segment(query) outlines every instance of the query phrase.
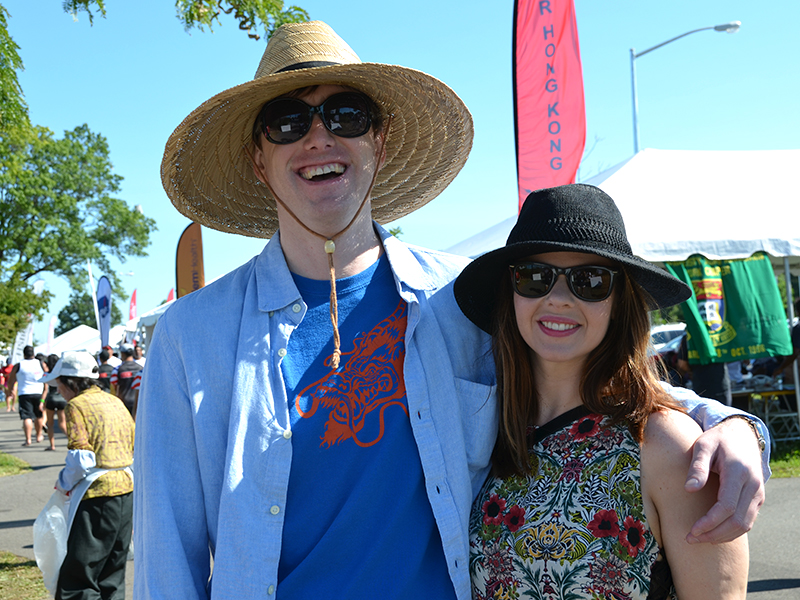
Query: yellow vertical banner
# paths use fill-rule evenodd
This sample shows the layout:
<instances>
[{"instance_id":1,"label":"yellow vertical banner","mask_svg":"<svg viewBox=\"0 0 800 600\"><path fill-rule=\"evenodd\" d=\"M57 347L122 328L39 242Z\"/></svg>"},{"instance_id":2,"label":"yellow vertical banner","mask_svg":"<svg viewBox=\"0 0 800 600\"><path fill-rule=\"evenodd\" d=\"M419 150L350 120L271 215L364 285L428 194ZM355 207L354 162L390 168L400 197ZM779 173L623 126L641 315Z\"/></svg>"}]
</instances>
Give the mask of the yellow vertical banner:
<instances>
[{"instance_id":1,"label":"yellow vertical banner","mask_svg":"<svg viewBox=\"0 0 800 600\"><path fill-rule=\"evenodd\" d=\"M178 243L176 255L176 289L178 299L204 286L204 272L203 259L202 236L200 224L192 223L183 232Z\"/></svg>"}]
</instances>

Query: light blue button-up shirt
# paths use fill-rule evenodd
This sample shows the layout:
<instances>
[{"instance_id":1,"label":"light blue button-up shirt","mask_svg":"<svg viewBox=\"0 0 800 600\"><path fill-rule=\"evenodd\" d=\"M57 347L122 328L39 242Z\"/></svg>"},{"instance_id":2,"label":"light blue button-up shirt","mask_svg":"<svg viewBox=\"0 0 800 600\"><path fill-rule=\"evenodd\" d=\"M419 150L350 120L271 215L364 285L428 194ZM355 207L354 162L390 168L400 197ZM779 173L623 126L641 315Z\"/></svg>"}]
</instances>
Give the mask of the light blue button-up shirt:
<instances>
[{"instance_id":1,"label":"light blue button-up shirt","mask_svg":"<svg viewBox=\"0 0 800 600\"><path fill-rule=\"evenodd\" d=\"M135 579L134 594L136 599L211 598L217 599L270 598L281 596L277 578L292 450L288 401L280 366L292 332L302 320L307 308L294 284L276 234L258 257L213 283L179 300L161 317L148 352L148 362L138 407L135 448L136 484L134 491ZM494 373L488 337L464 317L454 299L451 282L467 262L462 258L405 245L377 226L401 297L408 303L404 372L410 419L425 475L427 493L437 523L452 583L460 600L470 599L468 564L468 521L471 503L487 475L497 428ZM729 412L696 409L694 416L707 428ZM211 551L213 558L213 584L209 583Z\"/></svg>"}]
</instances>

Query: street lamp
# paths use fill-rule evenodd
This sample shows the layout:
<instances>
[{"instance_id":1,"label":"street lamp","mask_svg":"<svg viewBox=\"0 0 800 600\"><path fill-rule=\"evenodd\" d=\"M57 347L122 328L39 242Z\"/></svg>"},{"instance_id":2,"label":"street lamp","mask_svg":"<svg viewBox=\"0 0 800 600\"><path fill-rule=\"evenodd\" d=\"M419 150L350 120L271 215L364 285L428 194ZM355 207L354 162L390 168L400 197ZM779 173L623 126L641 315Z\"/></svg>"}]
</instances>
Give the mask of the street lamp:
<instances>
[{"instance_id":1,"label":"street lamp","mask_svg":"<svg viewBox=\"0 0 800 600\"><path fill-rule=\"evenodd\" d=\"M634 147L634 152L638 154L639 146L638 106L635 63L635 59L674 41L694 33L707 30L712 30L720 32L734 33L738 31L741 25L741 21L735 21L719 25L706 27L689 31L659 44L641 52L636 53L634 48L630 48L632 87L633 115Z\"/></svg>"}]
</instances>

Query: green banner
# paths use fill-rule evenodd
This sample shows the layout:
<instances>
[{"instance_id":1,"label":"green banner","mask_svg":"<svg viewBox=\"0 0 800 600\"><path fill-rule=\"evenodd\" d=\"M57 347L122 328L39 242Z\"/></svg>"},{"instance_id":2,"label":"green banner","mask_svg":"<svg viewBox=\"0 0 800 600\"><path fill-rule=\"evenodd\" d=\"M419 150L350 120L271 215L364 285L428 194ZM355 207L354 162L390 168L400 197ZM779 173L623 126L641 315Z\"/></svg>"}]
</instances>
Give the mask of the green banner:
<instances>
[{"instance_id":1,"label":"green banner","mask_svg":"<svg viewBox=\"0 0 800 600\"><path fill-rule=\"evenodd\" d=\"M694 294L682 306L689 336L688 343L689 363L708 364L791 354L792 348L789 329L781 297L770 261L764 253L758 253L747 259L725 260L710 260L698 254L681 263L666 263L667 270L690 286Z\"/></svg>"}]
</instances>

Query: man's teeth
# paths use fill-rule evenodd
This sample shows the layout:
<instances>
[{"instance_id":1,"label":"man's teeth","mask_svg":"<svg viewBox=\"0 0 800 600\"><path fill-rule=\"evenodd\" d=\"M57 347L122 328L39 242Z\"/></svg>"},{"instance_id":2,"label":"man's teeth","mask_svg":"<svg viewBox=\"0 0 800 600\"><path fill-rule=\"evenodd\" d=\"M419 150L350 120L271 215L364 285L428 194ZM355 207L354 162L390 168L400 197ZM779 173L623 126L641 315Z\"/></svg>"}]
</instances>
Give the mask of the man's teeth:
<instances>
[{"instance_id":1,"label":"man's teeth","mask_svg":"<svg viewBox=\"0 0 800 600\"><path fill-rule=\"evenodd\" d=\"M576 328L578 326L575 324L561 323L542 321L543 326L549 329L560 331L564 331Z\"/></svg>"},{"instance_id":2,"label":"man's teeth","mask_svg":"<svg viewBox=\"0 0 800 600\"><path fill-rule=\"evenodd\" d=\"M342 174L345 170L343 165L339 164L330 164L305 170L300 173L302 177L308 180L312 179L314 177L331 173Z\"/></svg>"}]
</instances>

